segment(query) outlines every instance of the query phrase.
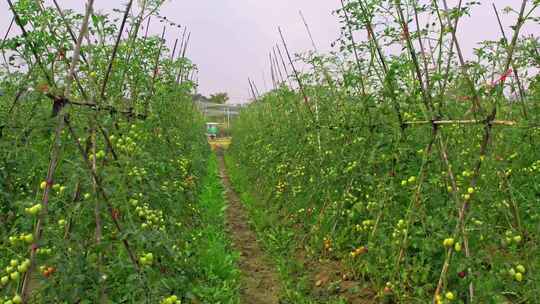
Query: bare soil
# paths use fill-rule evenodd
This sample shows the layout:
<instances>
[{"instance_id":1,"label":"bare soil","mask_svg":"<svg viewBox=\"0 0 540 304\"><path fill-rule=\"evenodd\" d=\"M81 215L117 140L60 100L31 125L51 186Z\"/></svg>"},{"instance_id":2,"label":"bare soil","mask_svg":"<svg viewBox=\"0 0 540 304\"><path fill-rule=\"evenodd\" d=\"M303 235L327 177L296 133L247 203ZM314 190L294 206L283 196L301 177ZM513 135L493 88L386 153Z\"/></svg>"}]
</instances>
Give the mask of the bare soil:
<instances>
[{"instance_id":1,"label":"bare soil","mask_svg":"<svg viewBox=\"0 0 540 304\"><path fill-rule=\"evenodd\" d=\"M298 259L304 261L305 268L311 270L312 296L322 301L333 296L338 296L349 304L372 304L377 303L376 299L376 293L372 290L366 287L360 281L352 279L350 274L346 271L344 266L340 262L328 260L315 262L301 257Z\"/></svg>"},{"instance_id":2,"label":"bare soil","mask_svg":"<svg viewBox=\"0 0 540 304\"><path fill-rule=\"evenodd\" d=\"M234 248L240 253L239 267L242 273L241 292L241 303L250 304L279 304L279 280L274 268L257 241L256 233L249 227L247 211L242 204L238 195L233 189L226 169L221 151L218 151L219 168L229 204L226 215L227 217L227 224L231 237Z\"/></svg>"},{"instance_id":3,"label":"bare soil","mask_svg":"<svg viewBox=\"0 0 540 304\"><path fill-rule=\"evenodd\" d=\"M241 303L250 304L279 304L283 302L279 299L280 285L277 273L258 243L256 234L249 225L247 211L243 205L237 193L233 190L223 157L223 151L219 145L216 150L218 158L220 172L229 205L227 212L227 222L234 248L241 254L239 266L242 273L241 294ZM306 257L304 250L298 250L296 259L302 263L310 279L311 286L311 297L323 302L338 295L349 304L371 304L377 303L375 291L367 287L359 281L352 279L340 262L331 260L315 261Z\"/></svg>"}]
</instances>

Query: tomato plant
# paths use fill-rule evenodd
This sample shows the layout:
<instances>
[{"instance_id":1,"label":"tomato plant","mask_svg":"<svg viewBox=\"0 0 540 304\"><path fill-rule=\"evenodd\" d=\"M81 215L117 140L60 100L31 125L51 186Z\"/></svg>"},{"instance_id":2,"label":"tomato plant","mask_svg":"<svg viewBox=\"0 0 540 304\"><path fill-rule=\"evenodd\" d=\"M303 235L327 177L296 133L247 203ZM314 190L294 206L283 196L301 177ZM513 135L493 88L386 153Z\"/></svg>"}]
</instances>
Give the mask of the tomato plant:
<instances>
[{"instance_id":1,"label":"tomato plant","mask_svg":"<svg viewBox=\"0 0 540 304\"><path fill-rule=\"evenodd\" d=\"M520 34L524 24L536 23L537 2L509 10L505 18L514 18L512 31L497 41L485 41L466 62L461 36L456 34L460 21L473 13L478 0L449 7L447 1L342 1L343 7L336 11L342 22L342 37L335 43L339 51L328 56L312 52L298 55L297 59L312 68L298 75L289 76L300 89L282 82L243 111L234 126L231 157L253 183L251 189L265 198L263 209L277 216L284 227L294 227L299 249L304 247L314 261L320 258L339 260L359 280L370 282L379 298L404 303L466 303L534 301L538 297L539 233L538 143L540 132L538 128L538 37Z\"/></svg>"},{"instance_id":2,"label":"tomato plant","mask_svg":"<svg viewBox=\"0 0 540 304\"><path fill-rule=\"evenodd\" d=\"M191 102L197 86L191 77L196 68L183 52L171 55L163 37L148 36L141 30L146 20L156 14L162 1L141 1L137 11L135 1L109 15L93 12L93 1L88 1L86 12L82 14L34 1L8 1L18 32L14 30L2 44L2 51L10 59L6 69L0 69L0 227L0 302L5 303L179 303L185 300L212 302L225 295L234 299L237 288L233 253L229 251L214 251L230 262L211 272L218 260L200 263L207 242L199 239L209 223L223 220L218 214L214 217L203 216L206 210L224 202L222 197L214 195L211 202L198 203L208 187L216 192L215 167L209 165L209 148L204 135L204 119ZM226 239L214 237L220 231L211 231L204 234L226 249Z\"/></svg>"}]
</instances>

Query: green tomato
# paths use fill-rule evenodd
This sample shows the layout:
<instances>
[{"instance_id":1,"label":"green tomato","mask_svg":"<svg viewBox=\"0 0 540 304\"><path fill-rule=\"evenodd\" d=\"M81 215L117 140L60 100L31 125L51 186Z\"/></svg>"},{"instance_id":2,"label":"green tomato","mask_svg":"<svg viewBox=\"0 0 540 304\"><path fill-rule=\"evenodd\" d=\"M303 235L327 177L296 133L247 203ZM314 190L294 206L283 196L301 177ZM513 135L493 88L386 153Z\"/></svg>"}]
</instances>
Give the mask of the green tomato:
<instances>
[{"instance_id":1,"label":"green tomato","mask_svg":"<svg viewBox=\"0 0 540 304\"><path fill-rule=\"evenodd\" d=\"M24 264L19 266L18 266L17 270L19 271L17 272L24 273L28 270L29 266L28 266Z\"/></svg>"},{"instance_id":2,"label":"green tomato","mask_svg":"<svg viewBox=\"0 0 540 304\"><path fill-rule=\"evenodd\" d=\"M452 238L447 238L443 241L443 245L447 248L451 248L450 247L454 246L455 242L456 241Z\"/></svg>"},{"instance_id":3,"label":"green tomato","mask_svg":"<svg viewBox=\"0 0 540 304\"><path fill-rule=\"evenodd\" d=\"M42 205L40 204L38 204L31 207L32 208L27 208L25 211L30 215L37 215L42 209Z\"/></svg>"},{"instance_id":4,"label":"green tomato","mask_svg":"<svg viewBox=\"0 0 540 304\"><path fill-rule=\"evenodd\" d=\"M23 237L25 238L23 238L26 243L32 243L34 240L34 236L32 234L28 234Z\"/></svg>"},{"instance_id":5,"label":"green tomato","mask_svg":"<svg viewBox=\"0 0 540 304\"><path fill-rule=\"evenodd\" d=\"M100 150L100 151L96 153L96 157L99 159L100 159L104 158L106 154L105 153L103 150Z\"/></svg>"},{"instance_id":6,"label":"green tomato","mask_svg":"<svg viewBox=\"0 0 540 304\"><path fill-rule=\"evenodd\" d=\"M19 295L17 295L13 297L12 302L15 304L20 304L24 301L22 301L22 297Z\"/></svg>"},{"instance_id":7,"label":"green tomato","mask_svg":"<svg viewBox=\"0 0 540 304\"><path fill-rule=\"evenodd\" d=\"M10 278L14 281L15 281L19 280L20 276L20 273L16 271L10 274Z\"/></svg>"}]
</instances>

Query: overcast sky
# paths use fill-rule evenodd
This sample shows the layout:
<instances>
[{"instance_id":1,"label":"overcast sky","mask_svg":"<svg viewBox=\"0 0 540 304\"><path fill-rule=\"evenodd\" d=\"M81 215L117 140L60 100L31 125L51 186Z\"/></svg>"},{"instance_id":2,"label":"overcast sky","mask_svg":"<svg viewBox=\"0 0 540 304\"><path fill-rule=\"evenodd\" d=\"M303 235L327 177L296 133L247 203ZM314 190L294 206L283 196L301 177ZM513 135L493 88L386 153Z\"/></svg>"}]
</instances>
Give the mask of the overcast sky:
<instances>
[{"instance_id":1,"label":"overcast sky","mask_svg":"<svg viewBox=\"0 0 540 304\"><path fill-rule=\"evenodd\" d=\"M281 26L292 51L300 52L311 48L311 44L299 14L301 9L309 24L318 47L325 51L329 51L331 42L339 36L339 22L331 12L340 6L340 0L170 0L164 5L161 14L180 24L188 26L192 33L191 42L188 55L199 67L200 93L228 92L233 102L241 102L248 98L248 86L247 77L254 79L261 91L270 84L268 52L274 44L280 41L276 26ZM491 6L492 1L482 1L483 5L474 9L472 13L473 17L465 20L460 28L460 37L465 49L471 50L477 41L500 38L500 33ZM122 0L95 0L96 10L108 12L113 8L120 8L128 1ZM0 1L0 33L4 34L12 15L7 6L6 1ZM58 0L63 6L83 12L84 0ZM499 9L509 6L519 9L521 0L495 0ZM171 29L167 34L171 50L175 39L179 34ZM524 31L540 36L539 26L529 26ZM510 26L516 20L503 15L505 26ZM161 31L161 26L156 21L151 28L152 32L157 33ZM458 0L450 0L448 4L453 5Z\"/></svg>"}]
</instances>

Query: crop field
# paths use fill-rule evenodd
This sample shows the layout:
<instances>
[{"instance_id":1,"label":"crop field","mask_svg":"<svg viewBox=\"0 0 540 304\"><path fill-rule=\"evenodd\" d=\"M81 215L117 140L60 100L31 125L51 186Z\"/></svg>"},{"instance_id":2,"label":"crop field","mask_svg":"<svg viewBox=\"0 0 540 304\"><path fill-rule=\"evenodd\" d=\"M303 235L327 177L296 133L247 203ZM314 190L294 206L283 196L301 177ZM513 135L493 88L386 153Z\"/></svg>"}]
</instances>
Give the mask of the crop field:
<instances>
[{"instance_id":1,"label":"crop field","mask_svg":"<svg viewBox=\"0 0 540 304\"><path fill-rule=\"evenodd\" d=\"M348 58L311 55L305 59L313 66L312 72L299 76L300 90L295 92L283 86L264 96L241 115L233 128L232 161L252 180L258 181L256 188L265 200L264 210L278 215L280 225L296 236L294 245L313 257L341 261L347 275L369 283L377 300L404 303L532 303L539 300L540 290L538 234L540 230L539 153L539 62L537 37L522 37L519 33L527 17L535 16L536 3L510 12L515 18L514 32L497 41L486 41L483 48L475 49L475 61L463 61L460 42L455 33L460 19L465 17L473 1L448 11L434 0L431 6L419 6L403 1L351 1L338 12L344 21L341 48ZM350 33L359 28L368 32L368 40L355 42ZM422 29L417 27L427 16L435 16L435 22ZM385 28L378 24L383 17L390 21ZM267 233L278 233L269 227Z\"/></svg>"},{"instance_id":2,"label":"crop field","mask_svg":"<svg viewBox=\"0 0 540 304\"><path fill-rule=\"evenodd\" d=\"M334 11L341 33L329 54L314 48L295 55L279 27L279 43L270 53L272 87L261 93L253 80L249 78L250 105L240 107L232 120L227 111L227 137L207 139L207 119L194 100L199 88L197 65L188 57L191 33L170 18L159 15L164 0L127 0L110 14L96 13L93 0L88 0L82 13L62 8L56 1L7 0L9 27L2 30L0 69L0 304L40 303L233 303L259 304L468 303L540 303L540 1L523 0L512 6L485 5L483 1L339 0ZM488 8L499 26L497 39L480 42L474 49L465 48L463 23L478 5ZM160 20L160 37L148 32L152 20ZM163 37L173 29L184 33L172 43ZM301 15L308 34L312 38L309 24Z\"/></svg>"}]
</instances>

